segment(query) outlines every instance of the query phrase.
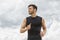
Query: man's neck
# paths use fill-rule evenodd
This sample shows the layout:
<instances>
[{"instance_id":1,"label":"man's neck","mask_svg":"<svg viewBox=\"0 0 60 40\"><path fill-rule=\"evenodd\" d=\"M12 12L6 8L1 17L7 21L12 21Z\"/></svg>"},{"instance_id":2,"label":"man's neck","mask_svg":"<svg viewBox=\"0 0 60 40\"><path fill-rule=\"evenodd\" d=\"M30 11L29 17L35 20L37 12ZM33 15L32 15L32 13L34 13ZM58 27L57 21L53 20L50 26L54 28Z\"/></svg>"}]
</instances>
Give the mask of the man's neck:
<instances>
[{"instance_id":1,"label":"man's neck","mask_svg":"<svg viewBox=\"0 0 60 40\"><path fill-rule=\"evenodd\" d=\"M37 16L35 12L34 14L31 14L31 17L36 17Z\"/></svg>"}]
</instances>

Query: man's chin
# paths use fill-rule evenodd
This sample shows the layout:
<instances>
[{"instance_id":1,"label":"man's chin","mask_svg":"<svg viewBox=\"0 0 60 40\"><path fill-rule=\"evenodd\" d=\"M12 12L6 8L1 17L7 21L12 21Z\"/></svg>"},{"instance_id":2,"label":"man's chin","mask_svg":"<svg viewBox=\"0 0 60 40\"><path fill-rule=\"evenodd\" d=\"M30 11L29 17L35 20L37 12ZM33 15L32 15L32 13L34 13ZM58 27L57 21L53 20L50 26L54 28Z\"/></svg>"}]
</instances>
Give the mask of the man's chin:
<instances>
[{"instance_id":1,"label":"man's chin","mask_svg":"<svg viewBox=\"0 0 60 40\"><path fill-rule=\"evenodd\" d=\"M31 13L28 14L31 15Z\"/></svg>"}]
</instances>

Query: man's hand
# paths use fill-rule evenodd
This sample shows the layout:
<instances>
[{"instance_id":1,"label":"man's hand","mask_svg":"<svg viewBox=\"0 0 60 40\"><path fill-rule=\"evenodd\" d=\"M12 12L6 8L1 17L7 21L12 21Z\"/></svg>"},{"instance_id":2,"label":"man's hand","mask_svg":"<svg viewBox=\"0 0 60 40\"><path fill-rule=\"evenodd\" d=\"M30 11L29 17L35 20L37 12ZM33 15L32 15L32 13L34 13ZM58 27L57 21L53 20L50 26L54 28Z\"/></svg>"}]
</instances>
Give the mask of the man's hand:
<instances>
[{"instance_id":1,"label":"man's hand","mask_svg":"<svg viewBox=\"0 0 60 40\"><path fill-rule=\"evenodd\" d=\"M41 31L40 34L41 38L42 37L46 34L45 33Z\"/></svg>"},{"instance_id":2,"label":"man's hand","mask_svg":"<svg viewBox=\"0 0 60 40\"><path fill-rule=\"evenodd\" d=\"M29 25L28 24L26 28L27 30L31 29L31 23Z\"/></svg>"}]
</instances>

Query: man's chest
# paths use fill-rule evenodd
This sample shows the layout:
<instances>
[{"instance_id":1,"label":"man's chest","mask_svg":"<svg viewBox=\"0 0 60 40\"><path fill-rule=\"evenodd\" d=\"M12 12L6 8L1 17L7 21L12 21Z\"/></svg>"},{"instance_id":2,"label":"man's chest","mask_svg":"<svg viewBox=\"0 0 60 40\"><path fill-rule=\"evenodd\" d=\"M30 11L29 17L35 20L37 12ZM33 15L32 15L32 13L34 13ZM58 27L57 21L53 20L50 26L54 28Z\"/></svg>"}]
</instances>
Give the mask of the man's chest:
<instances>
[{"instance_id":1,"label":"man's chest","mask_svg":"<svg viewBox=\"0 0 60 40\"><path fill-rule=\"evenodd\" d=\"M33 19L31 19L29 20L28 18L27 23L28 24L30 24L30 22L32 26L37 26L41 25L41 20L37 18Z\"/></svg>"}]
</instances>

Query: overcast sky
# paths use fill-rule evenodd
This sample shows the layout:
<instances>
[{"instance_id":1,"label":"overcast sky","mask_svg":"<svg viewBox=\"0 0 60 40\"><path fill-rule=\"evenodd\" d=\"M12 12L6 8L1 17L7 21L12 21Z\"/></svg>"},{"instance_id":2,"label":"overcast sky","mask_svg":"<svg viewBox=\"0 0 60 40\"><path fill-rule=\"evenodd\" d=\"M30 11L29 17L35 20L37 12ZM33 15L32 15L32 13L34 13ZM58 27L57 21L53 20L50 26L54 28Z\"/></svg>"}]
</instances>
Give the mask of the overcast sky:
<instances>
[{"instance_id":1,"label":"overcast sky","mask_svg":"<svg viewBox=\"0 0 60 40\"><path fill-rule=\"evenodd\" d=\"M27 8L29 4L34 4L38 6L38 8L37 15L41 16L47 20L48 20L49 24L50 22L51 24L52 16L57 20L60 21L60 17L59 19L60 15L60 4L59 6L60 2L59 0L31 0L33 1L29 0L30 1L26 0L0 0L0 27L4 27L9 26L10 27L14 25L20 25L23 19L27 16L30 16L28 14L28 10L27 9L29 8Z\"/></svg>"}]
</instances>

